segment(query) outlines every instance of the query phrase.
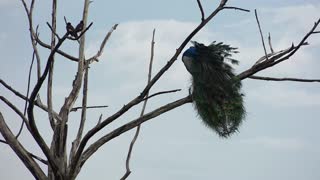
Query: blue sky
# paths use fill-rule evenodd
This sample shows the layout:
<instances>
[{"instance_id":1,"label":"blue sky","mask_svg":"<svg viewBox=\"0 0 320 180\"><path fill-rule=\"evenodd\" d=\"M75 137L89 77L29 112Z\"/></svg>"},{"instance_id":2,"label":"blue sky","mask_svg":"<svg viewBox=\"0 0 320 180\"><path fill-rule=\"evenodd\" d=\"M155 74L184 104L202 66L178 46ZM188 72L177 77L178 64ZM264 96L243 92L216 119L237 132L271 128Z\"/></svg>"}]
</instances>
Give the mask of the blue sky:
<instances>
[{"instance_id":1,"label":"blue sky","mask_svg":"<svg viewBox=\"0 0 320 180\"><path fill-rule=\"evenodd\" d=\"M319 110L320 106L320 85L316 83L271 82L243 80L247 116L238 133L226 140L220 138L203 125L196 115L191 104L185 105L144 124L134 150L131 163L132 173L128 179L135 180L147 179L160 180L193 179L209 180L213 179L230 180L281 180L285 179L296 180L306 179L311 180L320 180ZM95 125L101 112L105 118L121 107L140 92L145 84L149 57L152 30L156 28L154 69L156 73L167 62L179 45L199 22L201 16L195 0L175 0L149 1L145 0L129 1L120 0L115 2L105 1L95 1L91 4L89 20L95 22L88 34L86 49L86 57L95 54L102 39L115 22L120 24L113 34L99 62L91 65L88 104L93 105L110 105L105 109L88 111L87 130ZM247 69L264 55L253 11L257 8L265 37L269 31L272 36L274 49L279 50L289 47L292 42L297 43L320 16L320 4L318 0L248 1L230 0L228 4L252 10L250 13L228 10L221 12L193 39L200 42L209 43L215 40L225 42L239 48L240 53L235 56L241 62L236 68L237 73ZM26 93L27 74L32 54L25 13L20 1L0 0L0 23L5 26L0 27L0 48L1 56L0 77L21 92ZM133 132L129 132L104 145L86 164L77 179L119 179L125 171L125 158ZM303 48L289 61L258 74L276 77L289 77L320 78L319 59L320 35L313 35L309 40L310 45ZM154 98L147 104L147 111L185 96L188 92L190 77L179 59L152 90L152 92L181 88L181 92ZM69 91L76 71L77 65L57 55L54 82L54 108L58 109ZM0 179L34 179L8 146L0 145L0 161L5 163L0 163ZM72 0L65 2L59 2L58 30L61 35L65 30L63 16L75 24L81 19L83 4L76 0ZM39 25L40 37L48 43L49 31L45 23L50 20L50 1L41 1L35 6L34 23ZM137 117L140 112L140 106L132 110L97 136L97 138L124 123ZM14 131L18 130L19 119L0 102L0 110ZM38 110L39 128L48 141L52 134L46 121L47 115ZM70 134L69 143L73 140L80 115L73 112L69 121ZM40 152L25 130L21 139L26 148L36 153ZM7 97L22 109L23 103L0 85L0 94ZM73 55L77 55L77 42L68 42L61 48ZM207 14L216 7L218 1L202 0ZM41 49L43 64L49 52ZM41 95L45 101L44 90Z\"/></svg>"}]
</instances>

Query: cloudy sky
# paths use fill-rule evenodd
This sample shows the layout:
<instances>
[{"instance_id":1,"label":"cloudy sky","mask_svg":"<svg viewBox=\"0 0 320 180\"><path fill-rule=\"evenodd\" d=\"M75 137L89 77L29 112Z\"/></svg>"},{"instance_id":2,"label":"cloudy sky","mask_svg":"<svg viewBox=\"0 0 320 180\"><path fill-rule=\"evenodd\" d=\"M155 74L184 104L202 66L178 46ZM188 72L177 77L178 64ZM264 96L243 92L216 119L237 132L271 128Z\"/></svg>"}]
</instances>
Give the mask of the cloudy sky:
<instances>
[{"instance_id":1,"label":"cloudy sky","mask_svg":"<svg viewBox=\"0 0 320 180\"><path fill-rule=\"evenodd\" d=\"M131 165L132 169L131 180L151 179L156 180L198 179L205 180L217 179L224 180L281 180L285 179L296 180L306 179L313 180L320 180L320 156L319 131L320 85L316 83L270 82L251 80L244 80L245 105L247 110L247 116L238 133L227 139L222 139L203 125L196 115L191 104L185 105L146 123L142 126L141 133L134 149ZM103 37L116 22L120 24L113 34L99 62L91 65L89 88L89 105L109 105L107 109L88 110L87 130L95 125L101 112L105 118L110 115L139 93L145 84L150 51L150 42L153 29L156 29L155 46L154 73L168 61L184 38L196 27L200 19L200 13L195 0L155 1L145 0L129 1L120 0L116 1L95 1L91 4L89 20L95 23L87 34L86 56L94 55ZM265 37L269 31L272 36L274 49L279 50L289 47L292 42L298 43L319 17L320 2L316 0L288 0L250 1L230 0L228 5L251 9L250 13L231 10L225 10L215 17L193 40L205 43L221 41L239 48L240 53L235 56L241 63L235 68L237 73L247 69L263 55L263 50L253 11L257 8ZM26 16L21 1L0 0L0 48L1 56L0 77L21 92L26 93L27 74L32 54ZM125 158L133 132L129 132L105 145L87 162L79 176L79 180L92 179L119 179L125 171ZM301 49L291 60L258 74L279 77L320 78L319 62L320 35L312 35L308 41L310 45ZM148 111L185 96L188 92L190 77L179 58L151 92L181 88L181 92L154 98L147 106ZM57 111L70 89L77 65L57 55L54 82L54 106ZM7 145L0 144L0 179L33 179L31 175ZM81 18L83 4L76 0L70 0L66 2L58 1L58 33L62 35L65 31L63 16L76 25ZM49 30L45 23L50 20L50 1L43 1L36 4L34 15L35 26L39 24L40 36L45 42L49 42ZM135 108L104 131L98 134L97 138L124 123L138 117L141 106ZM20 120L6 107L0 102L0 110L13 131L17 131ZM42 133L48 141L52 135L46 120L46 114L39 111L38 120ZM72 113L69 124L70 131L69 142L73 140L79 120L79 113ZM29 151L40 152L25 130L21 139ZM23 109L23 103L0 85L0 95L4 95ZM72 55L77 55L77 42L68 42L61 48ZM207 15L217 6L218 1L203 0L203 5ZM49 52L42 48L41 53L43 64ZM45 95L43 91L41 95L45 101Z\"/></svg>"}]
</instances>

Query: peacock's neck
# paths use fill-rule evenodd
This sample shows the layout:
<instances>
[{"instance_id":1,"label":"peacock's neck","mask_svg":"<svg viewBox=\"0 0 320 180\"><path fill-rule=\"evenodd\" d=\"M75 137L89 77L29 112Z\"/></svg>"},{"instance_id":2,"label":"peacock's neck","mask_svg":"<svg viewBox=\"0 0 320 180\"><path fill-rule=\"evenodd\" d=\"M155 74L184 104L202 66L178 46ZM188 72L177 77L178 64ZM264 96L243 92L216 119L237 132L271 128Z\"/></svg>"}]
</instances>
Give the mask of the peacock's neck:
<instances>
[{"instance_id":1,"label":"peacock's neck","mask_svg":"<svg viewBox=\"0 0 320 180\"><path fill-rule=\"evenodd\" d=\"M193 65L194 58L188 56L184 56L183 55L182 60L186 68L189 72L189 73L193 74L194 72L194 65L193 67L194 63Z\"/></svg>"}]
</instances>

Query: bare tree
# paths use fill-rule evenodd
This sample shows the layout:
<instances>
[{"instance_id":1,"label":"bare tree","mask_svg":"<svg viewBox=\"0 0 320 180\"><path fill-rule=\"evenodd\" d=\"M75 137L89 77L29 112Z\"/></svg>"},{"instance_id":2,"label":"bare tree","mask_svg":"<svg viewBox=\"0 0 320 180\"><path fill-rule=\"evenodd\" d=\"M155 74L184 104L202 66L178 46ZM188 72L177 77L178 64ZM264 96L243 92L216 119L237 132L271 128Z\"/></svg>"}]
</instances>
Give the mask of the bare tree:
<instances>
[{"instance_id":1,"label":"bare tree","mask_svg":"<svg viewBox=\"0 0 320 180\"><path fill-rule=\"evenodd\" d=\"M90 30L92 23L89 23L87 19L91 1L85 0L83 10L82 20L76 24L72 24L65 18L66 31L63 35L58 34L56 29L57 19L57 4L56 0L52 0L52 22L47 24L51 31L51 43L47 44L40 39L37 27L34 27L33 16L33 12L35 5L35 0L32 0L29 6L24 0L21 0L28 18L31 42L33 49L33 56L29 70L28 94L24 95L11 86L2 79L0 79L0 84L13 93L19 98L25 100L25 108L23 112L6 97L0 96L1 101L13 110L21 119L21 127L18 133L14 134L7 124L2 112L0 112L0 131L4 139L0 140L2 144L10 146L16 154L36 179L50 179L58 180L75 179L86 162L98 149L111 140L130 130L137 128L136 133L130 145L127 157L126 166L126 171L121 179L126 179L130 174L130 159L133 146L138 137L140 125L145 122L185 104L193 102L191 94L167 104L156 108L148 113L144 113L147 100L156 96L179 91L179 89L159 92L153 94L149 94L150 89L155 85L163 74L171 67L183 50L189 41L219 13L223 11L234 10L242 12L248 12L250 11L239 7L227 6L227 0L221 0L220 3L213 12L209 13L204 12L200 0L196 0L201 14L201 20L199 24L185 39L176 50L165 66L163 66L152 78L152 68L155 30L153 33L151 44L151 53L148 77L148 81L142 92L109 117L102 119L101 115L97 124L87 132L84 131L87 116L86 111L90 108L103 108L107 105L97 105L89 106L87 103L89 67L98 62L106 44L112 33L117 27L116 23L102 40L100 47L95 55L89 58L85 56L85 42L86 32ZM248 78L259 80L278 81L320 82L320 79L283 78L254 76L256 73L274 66L284 61L288 60L303 46L308 44L307 39L312 35L320 32L316 30L320 22L319 18L296 46L293 44L286 49L278 51L273 50L270 35L268 43L271 51L268 54L257 13L255 10L256 19L260 32L261 40L265 54L251 67L236 76L242 80ZM52 106L53 99L52 94L52 83L54 76L54 63L56 53L62 56L66 59L75 62L78 68L72 85L72 89L65 99L64 103L59 111L54 110ZM90 144L88 142L103 129L123 115L129 110L140 103L143 103L143 108L139 117L101 136ZM48 120L53 132L53 136L50 143L45 141L43 136L39 132L37 125L37 119L35 113L35 108L40 108L48 114ZM68 132L68 123L70 111L81 111L80 123L76 137L73 142L69 154L66 147ZM24 126L26 127L28 131L42 151L45 158L40 158L41 155L36 155L28 151L20 142L18 138ZM71 55L67 52L60 49L61 45L67 41L79 41L79 55L76 57ZM36 60L37 83L31 88L29 97L30 76L34 61ZM39 94L45 80L47 80L47 103L43 103ZM39 48L47 49L50 53L46 60L42 60L39 52ZM73 107L80 93L81 88L83 89L82 94L82 105L79 107ZM40 163L49 168L47 173L40 167ZM40 63L45 63L44 71L40 69Z\"/></svg>"}]
</instances>

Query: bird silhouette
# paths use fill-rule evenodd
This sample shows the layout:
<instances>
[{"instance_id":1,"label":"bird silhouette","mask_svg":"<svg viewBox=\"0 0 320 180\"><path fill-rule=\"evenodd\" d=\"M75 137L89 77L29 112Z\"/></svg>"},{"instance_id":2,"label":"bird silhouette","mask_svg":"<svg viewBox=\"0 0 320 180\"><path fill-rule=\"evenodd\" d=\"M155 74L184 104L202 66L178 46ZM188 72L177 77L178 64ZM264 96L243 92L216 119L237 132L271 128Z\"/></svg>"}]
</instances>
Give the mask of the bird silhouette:
<instances>
[{"instance_id":1,"label":"bird silhouette","mask_svg":"<svg viewBox=\"0 0 320 180\"><path fill-rule=\"evenodd\" d=\"M66 26L66 29L69 34L75 38L79 38L78 37L77 31L76 33L75 30L73 26L69 21Z\"/></svg>"},{"instance_id":2,"label":"bird silhouette","mask_svg":"<svg viewBox=\"0 0 320 180\"><path fill-rule=\"evenodd\" d=\"M81 32L83 29L84 28L84 24L82 20L81 20L77 26L76 25L75 32L77 33Z\"/></svg>"}]
</instances>

